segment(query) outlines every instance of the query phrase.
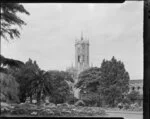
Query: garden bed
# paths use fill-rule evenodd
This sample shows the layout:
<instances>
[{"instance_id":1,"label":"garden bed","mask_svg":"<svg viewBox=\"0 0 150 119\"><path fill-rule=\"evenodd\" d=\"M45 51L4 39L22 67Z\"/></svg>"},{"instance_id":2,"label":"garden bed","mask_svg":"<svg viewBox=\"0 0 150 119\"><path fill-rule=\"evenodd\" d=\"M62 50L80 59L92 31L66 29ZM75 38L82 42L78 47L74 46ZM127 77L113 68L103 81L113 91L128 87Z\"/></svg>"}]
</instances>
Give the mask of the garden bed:
<instances>
[{"instance_id":1,"label":"garden bed","mask_svg":"<svg viewBox=\"0 0 150 119\"><path fill-rule=\"evenodd\" d=\"M102 108L90 107L74 106L75 105L62 104L56 105L52 104L37 106L33 104L27 104L23 103L25 104L15 104L8 107L8 105L6 110L3 105L3 107L1 107L2 111L1 112L1 116L26 116L24 115L29 116L44 116L59 117L57 116L65 117L69 117L73 116L71 117L82 116L94 116L98 115L101 116L106 115L105 110L101 109Z\"/></svg>"}]
</instances>

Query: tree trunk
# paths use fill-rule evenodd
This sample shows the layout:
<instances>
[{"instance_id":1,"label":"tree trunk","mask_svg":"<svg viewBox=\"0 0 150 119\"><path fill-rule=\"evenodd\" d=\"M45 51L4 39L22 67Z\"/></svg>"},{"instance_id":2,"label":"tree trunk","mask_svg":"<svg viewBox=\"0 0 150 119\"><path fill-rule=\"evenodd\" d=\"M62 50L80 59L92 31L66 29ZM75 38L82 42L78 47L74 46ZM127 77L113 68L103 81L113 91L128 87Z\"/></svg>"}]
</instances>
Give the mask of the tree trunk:
<instances>
[{"instance_id":1,"label":"tree trunk","mask_svg":"<svg viewBox=\"0 0 150 119\"><path fill-rule=\"evenodd\" d=\"M30 103L32 103L32 94L30 97Z\"/></svg>"},{"instance_id":2,"label":"tree trunk","mask_svg":"<svg viewBox=\"0 0 150 119\"><path fill-rule=\"evenodd\" d=\"M100 108L100 103L101 99L100 98L101 94L99 92L99 100L98 105Z\"/></svg>"},{"instance_id":3,"label":"tree trunk","mask_svg":"<svg viewBox=\"0 0 150 119\"><path fill-rule=\"evenodd\" d=\"M37 95L37 105L40 105L41 103L41 93L40 91Z\"/></svg>"},{"instance_id":4,"label":"tree trunk","mask_svg":"<svg viewBox=\"0 0 150 119\"><path fill-rule=\"evenodd\" d=\"M23 102L23 104L26 100L26 95L23 94L19 96L20 98L19 97L20 102Z\"/></svg>"}]
</instances>

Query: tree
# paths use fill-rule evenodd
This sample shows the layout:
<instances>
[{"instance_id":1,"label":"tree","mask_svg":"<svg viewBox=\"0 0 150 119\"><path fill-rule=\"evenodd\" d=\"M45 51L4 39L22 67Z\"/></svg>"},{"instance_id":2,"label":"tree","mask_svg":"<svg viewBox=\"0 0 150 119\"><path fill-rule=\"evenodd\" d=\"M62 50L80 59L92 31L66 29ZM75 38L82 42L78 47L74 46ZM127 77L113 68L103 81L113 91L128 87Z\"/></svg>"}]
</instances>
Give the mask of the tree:
<instances>
[{"instance_id":1,"label":"tree","mask_svg":"<svg viewBox=\"0 0 150 119\"><path fill-rule=\"evenodd\" d=\"M56 71L50 71L46 72L46 71L40 69L36 62L37 61L32 61L30 58L25 64L25 65L21 67L17 72L16 69L12 69L12 74L20 85L19 89L20 89L19 97L20 97L21 102L24 102L28 96L29 98L30 96L30 102L32 99L32 97L37 99L37 103L40 104L42 99L44 99L47 95L49 98L49 96L53 97L54 102L64 102L67 100L67 96L70 94L70 90L71 90L68 84L68 82L73 82L73 80L71 76L68 72L60 71L62 72Z\"/></svg>"},{"instance_id":2,"label":"tree","mask_svg":"<svg viewBox=\"0 0 150 119\"><path fill-rule=\"evenodd\" d=\"M1 25L0 36L7 40L8 40L8 35L10 39L14 39L15 37L19 38L20 37L20 33L17 27L18 25L21 29L22 25L26 25L26 23L16 14L19 13L23 13L29 15L29 13L24 7L24 6L19 3L0 3L1 7Z\"/></svg>"},{"instance_id":3,"label":"tree","mask_svg":"<svg viewBox=\"0 0 150 119\"><path fill-rule=\"evenodd\" d=\"M18 68L24 65L24 63L18 60L16 60L3 57L5 56L0 55L0 72L2 72L7 73L8 69L8 67L11 68L9 67L14 67ZM6 67L7 67L7 68L3 68Z\"/></svg>"},{"instance_id":4,"label":"tree","mask_svg":"<svg viewBox=\"0 0 150 119\"><path fill-rule=\"evenodd\" d=\"M30 88L31 94L37 95L36 96L37 100L37 104L40 105L42 97L43 95L44 97L47 96L51 95L53 90L52 83L50 77L48 77L48 75L45 71L41 70L38 71L38 72L34 74L34 78L29 81L30 83Z\"/></svg>"},{"instance_id":5,"label":"tree","mask_svg":"<svg viewBox=\"0 0 150 119\"><path fill-rule=\"evenodd\" d=\"M53 87L54 90L53 91L51 96L50 97L50 101L54 103L63 103L67 101L69 96L71 95L71 89L68 82L74 82L71 76L68 72L60 71L48 71L48 74L51 80Z\"/></svg>"},{"instance_id":6,"label":"tree","mask_svg":"<svg viewBox=\"0 0 150 119\"><path fill-rule=\"evenodd\" d=\"M66 72L67 72L71 75L73 79L76 79L77 77L77 70L73 67L71 67L67 69Z\"/></svg>"},{"instance_id":7,"label":"tree","mask_svg":"<svg viewBox=\"0 0 150 119\"><path fill-rule=\"evenodd\" d=\"M100 100L99 88L98 88L100 80L101 80L101 73L100 68L96 67L91 67L93 68L90 68L84 71L79 74L79 80L75 86L76 88L80 88L81 90L80 89L80 93L82 100L83 100L88 104L92 103L90 104L92 105L96 104L100 105L100 102L101 98Z\"/></svg>"},{"instance_id":8,"label":"tree","mask_svg":"<svg viewBox=\"0 0 150 119\"><path fill-rule=\"evenodd\" d=\"M125 68L123 63L120 61L118 61L114 58L116 57L111 57L113 58L109 61L104 59L101 65L101 80L100 84L102 89L101 92L102 90L102 95L103 95L106 102L106 104L110 105L111 106L115 106L117 102L121 101L124 94L127 94L129 90L129 75Z\"/></svg>"},{"instance_id":9,"label":"tree","mask_svg":"<svg viewBox=\"0 0 150 119\"><path fill-rule=\"evenodd\" d=\"M91 67L93 68L90 68L84 71L79 74L79 80L77 84L76 85L77 88L84 89L86 86L86 89L89 89L88 87L90 87L90 90L96 91L95 90L95 86L98 82L98 80L97 79L101 77L99 77L100 75L100 68L95 67Z\"/></svg>"},{"instance_id":10,"label":"tree","mask_svg":"<svg viewBox=\"0 0 150 119\"><path fill-rule=\"evenodd\" d=\"M16 69L24 65L24 63L18 60L17 60L6 58L1 55L0 56L0 73L1 71L0 79L1 83L0 81L1 89L2 93L1 94L2 99L4 99L6 101L12 101L19 102L18 94L19 92L19 88L18 90L19 85L16 81L14 76L12 75L11 74L9 69L12 68Z\"/></svg>"},{"instance_id":11,"label":"tree","mask_svg":"<svg viewBox=\"0 0 150 119\"><path fill-rule=\"evenodd\" d=\"M48 95L52 92L52 88L51 81L49 77L47 77L47 73L43 70L40 69L35 60L34 62L30 59L25 63L26 64L22 67L16 72L17 71L13 69L12 72L13 72L13 76L16 77L17 82L20 84L20 92L19 96L21 101L24 102L26 99L26 97L30 97L30 101L32 101L32 97L35 96L37 99L38 104L40 104L41 99L42 95Z\"/></svg>"},{"instance_id":12,"label":"tree","mask_svg":"<svg viewBox=\"0 0 150 119\"><path fill-rule=\"evenodd\" d=\"M118 61L113 57L110 61L104 60L103 61L100 68L91 68L80 73L79 76L79 81L76 85L76 87L81 89L81 94L83 94L83 97L86 97L85 94L88 95L86 94L90 95L87 97L92 97L92 94L96 93L95 94L93 98L96 97L99 99L94 101L97 102L100 107L102 104L106 104L110 106L114 106L119 102L121 101L123 96L128 93L129 89L129 75L127 71L125 69L124 64L120 61Z\"/></svg>"},{"instance_id":13,"label":"tree","mask_svg":"<svg viewBox=\"0 0 150 119\"><path fill-rule=\"evenodd\" d=\"M30 82L33 78L34 79L35 74L39 69L39 68L35 61L33 62L30 58L25 64L18 68L12 67L9 68L9 73L13 75L18 83L19 83L19 88L20 92L19 93L19 97L21 102L24 102L28 96L32 98L32 94L30 90L30 86L31 86Z\"/></svg>"},{"instance_id":14,"label":"tree","mask_svg":"<svg viewBox=\"0 0 150 119\"><path fill-rule=\"evenodd\" d=\"M0 73L0 82L1 96L0 97L1 101L10 102L19 102L18 94L19 92L18 88L19 84L18 84L13 76L8 74L2 73Z\"/></svg>"},{"instance_id":15,"label":"tree","mask_svg":"<svg viewBox=\"0 0 150 119\"><path fill-rule=\"evenodd\" d=\"M27 24L22 20L21 20L17 14L18 13L24 13L29 15L29 11L28 13L23 6L24 5L22 5L18 3L0 3L1 13L0 12L1 18L1 22L0 35L1 39L2 37L7 40L8 40L8 36L11 39L15 39L13 38L18 37L19 39L20 33L17 27L15 26L19 26L21 29L21 26ZM18 68L25 64L24 63L18 60L17 60L6 58L1 55L0 56L0 72L6 73L2 75L4 75L4 80L1 79L1 83L0 85L4 88L0 88L4 91L3 92L1 96L5 97L9 96L10 99L14 100L15 97L15 100L19 100L17 98L17 93L18 84L15 80L14 77L9 74L10 72L8 74L8 68L13 67ZM7 84L6 87L2 83ZM3 95L3 94L7 94L8 95ZM7 68L3 67L6 66ZM1 40L0 42L1 44ZM15 94L12 94L13 93Z\"/></svg>"}]
</instances>

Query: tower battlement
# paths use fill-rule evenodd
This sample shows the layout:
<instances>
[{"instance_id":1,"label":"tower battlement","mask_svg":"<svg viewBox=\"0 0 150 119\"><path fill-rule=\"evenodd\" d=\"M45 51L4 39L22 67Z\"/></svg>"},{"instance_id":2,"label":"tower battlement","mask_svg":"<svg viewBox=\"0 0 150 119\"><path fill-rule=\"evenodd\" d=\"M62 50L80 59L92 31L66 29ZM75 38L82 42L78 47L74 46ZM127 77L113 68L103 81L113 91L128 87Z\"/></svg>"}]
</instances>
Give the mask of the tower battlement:
<instances>
[{"instance_id":1,"label":"tower battlement","mask_svg":"<svg viewBox=\"0 0 150 119\"><path fill-rule=\"evenodd\" d=\"M75 45L82 44L88 44L89 46L89 40L85 39L81 40L76 39L75 41Z\"/></svg>"}]
</instances>

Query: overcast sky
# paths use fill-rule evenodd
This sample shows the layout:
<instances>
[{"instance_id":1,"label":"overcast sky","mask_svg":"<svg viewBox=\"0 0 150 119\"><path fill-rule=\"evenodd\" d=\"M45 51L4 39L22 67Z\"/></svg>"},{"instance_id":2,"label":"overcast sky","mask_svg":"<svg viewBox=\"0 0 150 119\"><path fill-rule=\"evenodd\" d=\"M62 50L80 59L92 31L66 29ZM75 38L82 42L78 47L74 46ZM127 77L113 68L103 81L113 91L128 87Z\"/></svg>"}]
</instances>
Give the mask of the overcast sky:
<instances>
[{"instance_id":1,"label":"overcast sky","mask_svg":"<svg viewBox=\"0 0 150 119\"><path fill-rule=\"evenodd\" d=\"M92 62L94 66L100 67L101 63L104 58L110 60L114 56L119 60L124 62L126 70L128 71L131 79L143 79L143 2L137 2L133 1L131 2L126 2L122 4L71 4L61 4L57 3L53 4L30 4L24 4L24 7L30 12L31 16L21 15L21 17L27 24L21 31L21 35L20 39L9 42L2 40L2 54L6 57L20 60L26 62L30 58L37 61L37 62L42 69L47 70L55 69L58 70L64 70L68 67L75 64L75 39L81 38L81 32L83 32L84 37L89 39L90 45L90 66Z\"/></svg>"}]
</instances>

